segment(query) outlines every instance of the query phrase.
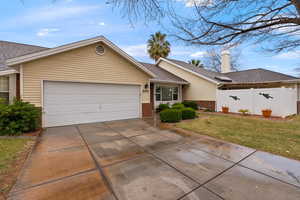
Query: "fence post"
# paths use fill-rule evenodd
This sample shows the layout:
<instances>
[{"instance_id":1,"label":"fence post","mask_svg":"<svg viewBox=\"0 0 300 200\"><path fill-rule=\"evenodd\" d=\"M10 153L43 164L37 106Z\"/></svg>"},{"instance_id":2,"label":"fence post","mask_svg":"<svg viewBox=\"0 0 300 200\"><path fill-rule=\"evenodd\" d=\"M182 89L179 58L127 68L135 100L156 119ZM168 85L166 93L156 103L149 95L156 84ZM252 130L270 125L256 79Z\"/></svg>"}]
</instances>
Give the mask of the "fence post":
<instances>
[{"instance_id":1,"label":"fence post","mask_svg":"<svg viewBox=\"0 0 300 200\"><path fill-rule=\"evenodd\" d=\"M250 110L251 108L250 113L250 114L254 114L255 111L254 106L254 88L250 88L250 97L251 101L250 99L251 104L250 102L251 107Z\"/></svg>"}]
</instances>

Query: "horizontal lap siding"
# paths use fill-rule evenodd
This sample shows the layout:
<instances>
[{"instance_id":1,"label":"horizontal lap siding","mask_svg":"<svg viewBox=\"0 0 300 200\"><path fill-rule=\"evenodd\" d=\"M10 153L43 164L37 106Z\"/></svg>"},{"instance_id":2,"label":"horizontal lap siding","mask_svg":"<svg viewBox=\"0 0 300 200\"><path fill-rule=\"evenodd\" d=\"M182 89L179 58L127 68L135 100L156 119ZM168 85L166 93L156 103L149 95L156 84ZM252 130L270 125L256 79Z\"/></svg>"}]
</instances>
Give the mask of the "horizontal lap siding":
<instances>
[{"instance_id":1,"label":"horizontal lap siding","mask_svg":"<svg viewBox=\"0 0 300 200\"><path fill-rule=\"evenodd\" d=\"M96 44L88 46L83 47L56 55L23 64L23 99L39 106L41 106L41 84L42 80L65 81L84 82L132 84L144 85L148 83L150 77L131 63L119 55L107 46L105 46L106 53L102 56L100 56L95 53ZM142 92L142 103L150 103L150 96L149 92Z\"/></svg>"},{"instance_id":2,"label":"horizontal lap siding","mask_svg":"<svg viewBox=\"0 0 300 200\"><path fill-rule=\"evenodd\" d=\"M183 100L202 101L215 101L216 97L216 91L217 85L200 77L193 74L177 67L171 64L164 61L161 61L159 65L159 66L167 71L168 71L189 82L191 84L184 86L183 91Z\"/></svg>"}]
</instances>

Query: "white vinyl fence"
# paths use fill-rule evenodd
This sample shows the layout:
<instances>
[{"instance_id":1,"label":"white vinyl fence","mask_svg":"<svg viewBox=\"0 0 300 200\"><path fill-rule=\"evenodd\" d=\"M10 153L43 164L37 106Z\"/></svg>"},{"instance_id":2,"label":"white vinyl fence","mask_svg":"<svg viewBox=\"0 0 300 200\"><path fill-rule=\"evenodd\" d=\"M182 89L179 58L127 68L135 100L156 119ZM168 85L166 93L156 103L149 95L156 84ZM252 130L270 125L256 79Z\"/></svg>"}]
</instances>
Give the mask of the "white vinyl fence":
<instances>
[{"instance_id":1,"label":"white vinyl fence","mask_svg":"<svg viewBox=\"0 0 300 200\"><path fill-rule=\"evenodd\" d=\"M297 89L291 88L267 88L265 89L251 89L229 90L217 90L217 111L222 111L222 106L226 106L229 107L229 112L237 113L241 109L249 109L250 114L261 115L261 111L264 109L272 109L272 116L276 116L285 117L290 115L297 114Z\"/></svg>"}]
</instances>

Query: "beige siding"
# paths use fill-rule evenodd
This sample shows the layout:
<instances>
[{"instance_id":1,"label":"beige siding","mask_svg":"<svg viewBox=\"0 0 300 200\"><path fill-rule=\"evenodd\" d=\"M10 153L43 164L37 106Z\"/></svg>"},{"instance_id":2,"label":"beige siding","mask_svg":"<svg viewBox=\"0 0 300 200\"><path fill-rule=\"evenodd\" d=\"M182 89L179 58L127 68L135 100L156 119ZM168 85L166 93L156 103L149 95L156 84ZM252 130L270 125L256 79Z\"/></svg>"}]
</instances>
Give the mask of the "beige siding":
<instances>
[{"instance_id":1,"label":"beige siding","mask_svg":"<svg viewBox=\"0 0 300 200\"><path fill-rule=\"evenodd\" d=\"M183 91L183 100L194 100L200 101L198 100L205 101L215 101L216 99L216 93L217 85L204 79L184 70L164 61L161 61L159 65L162 68L184 79L190 83L190 85L184 86Z\"/></svg>"},{"instance_id":2,"label":"beige siding","mask_svg":"<svg viewBox=\"0 0 300 200\"><path fill-rule=\"evenodd\" d=\"M105 46L106 53L102 56L100 56L95 53L96 44L91 45L44 58L23 64L23 94L22 98L26 101L36 104L38 106L42 105L41 92L42 94L42 80L65 81L84 82L107 83L130 84L136 84L141 85L142 103L150 103L150 95L149 91L143 92L142 89L145 84L149 82L149 75L139 69L134 65L118 54L107 46Z\"/></svg>"}]
</instances>

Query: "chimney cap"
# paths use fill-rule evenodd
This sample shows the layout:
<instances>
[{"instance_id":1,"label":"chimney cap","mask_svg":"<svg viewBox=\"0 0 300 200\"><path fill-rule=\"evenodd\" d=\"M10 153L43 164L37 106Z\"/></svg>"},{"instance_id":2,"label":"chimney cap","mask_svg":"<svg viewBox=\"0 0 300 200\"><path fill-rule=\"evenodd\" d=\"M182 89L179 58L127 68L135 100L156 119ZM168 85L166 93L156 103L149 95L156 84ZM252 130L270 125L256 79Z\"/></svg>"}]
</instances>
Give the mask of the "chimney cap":
<instances>
[{"instance_id":1,"label":"chimney cap","mask_svg":"<svg viewBox=\"0 0 300 200\"><path fill-rule=\"evenodd\" d=\"M224 51L223 49L221 53L222 55L226 54L230 54L230 51L226 49Z\"/></svg>"}]
</instances>

